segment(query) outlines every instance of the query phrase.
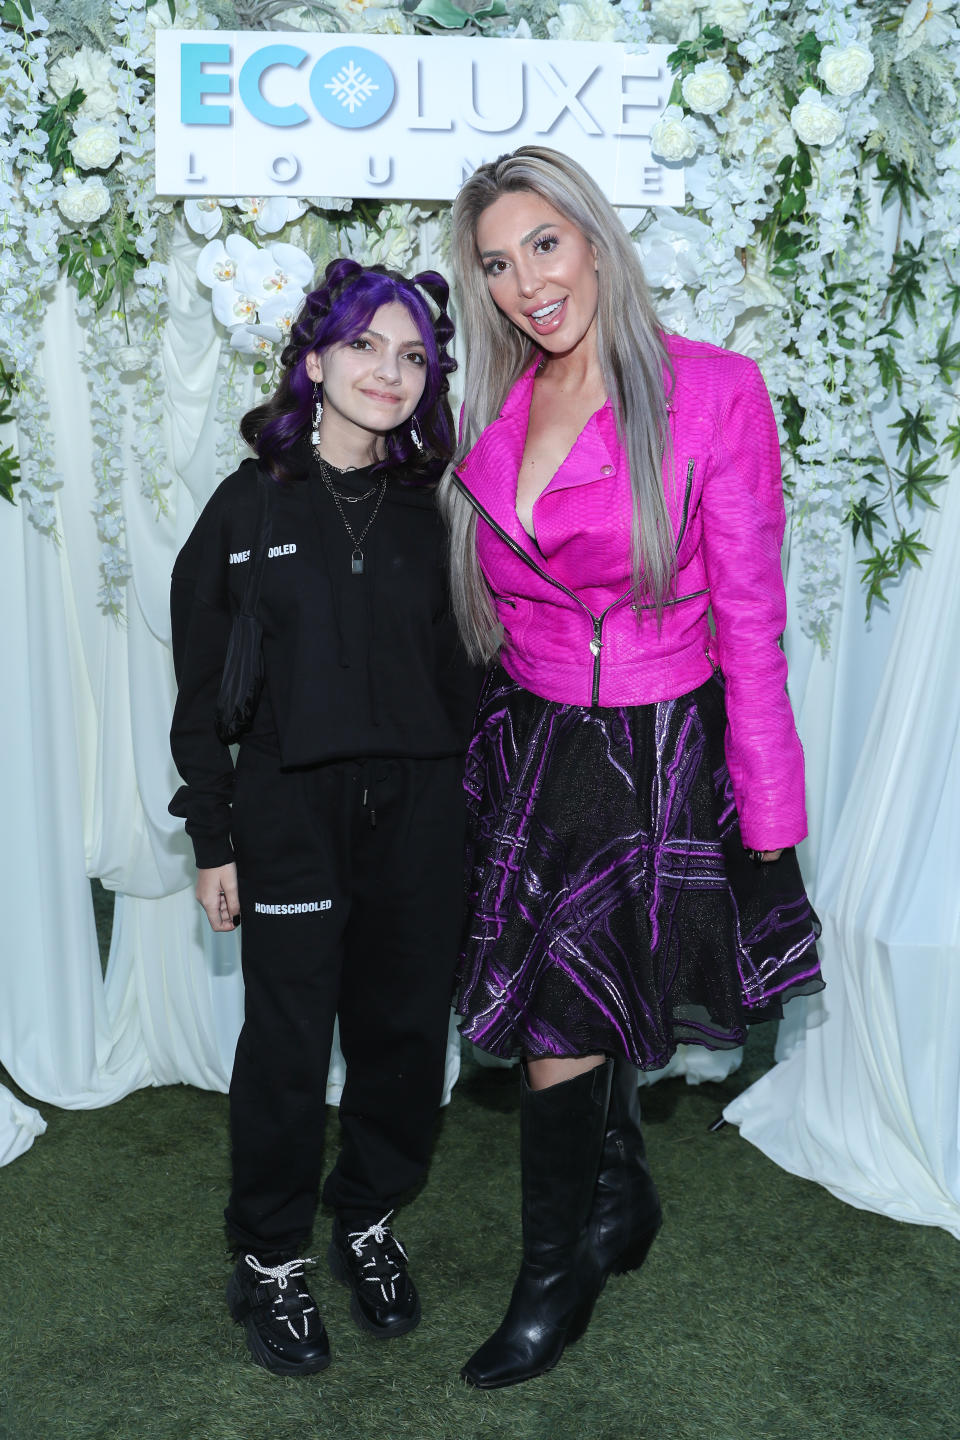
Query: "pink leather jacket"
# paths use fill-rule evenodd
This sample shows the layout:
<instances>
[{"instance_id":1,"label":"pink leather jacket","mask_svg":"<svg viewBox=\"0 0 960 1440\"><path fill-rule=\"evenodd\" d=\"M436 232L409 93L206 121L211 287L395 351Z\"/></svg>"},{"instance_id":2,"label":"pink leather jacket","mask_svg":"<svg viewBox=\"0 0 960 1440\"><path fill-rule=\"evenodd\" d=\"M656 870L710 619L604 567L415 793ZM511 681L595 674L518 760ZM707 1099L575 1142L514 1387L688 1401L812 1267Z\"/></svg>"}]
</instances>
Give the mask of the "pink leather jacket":
<instances>
[{"instance_id":1,"label":"pink leather jacket","mask_svg":"<svg viewBox=\"0 0 960 1440\"><path fill-rule=\"evenodd\" d=\"M477 553L505 632L500 662L516 682L546 699L586 706L634 705L678 697L700 686L718 665L724 676L728 723L726 754L745 845L770 850L798 843L806 834L803 757L786 691L786 660L778 644L786 619L780 556L784 527L778 437L768 395L754 361L710 345L668 336L676 383L670 396L673 474L664 473L665 494L677 544L678 578L658 633L654 608L632 605L630 571L631 500L626 463L609 402L591 417L568 456L533 506L535 543L516 517L516 492L536 365L517 380L500 414L457 467L456 481L478 510ZM712 610L716 634L712 636L707 611Z\"/></svg>"}]
</instances>

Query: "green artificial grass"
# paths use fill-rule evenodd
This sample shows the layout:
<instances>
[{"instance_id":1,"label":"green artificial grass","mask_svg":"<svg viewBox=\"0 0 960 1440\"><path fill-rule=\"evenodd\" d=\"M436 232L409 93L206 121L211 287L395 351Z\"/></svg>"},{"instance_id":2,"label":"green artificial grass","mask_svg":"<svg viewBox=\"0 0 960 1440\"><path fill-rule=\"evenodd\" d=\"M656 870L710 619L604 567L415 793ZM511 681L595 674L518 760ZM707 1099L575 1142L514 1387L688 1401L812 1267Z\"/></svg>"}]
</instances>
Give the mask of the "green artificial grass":
<instances>
[{"instance_id":1,"label":"green artificial grass","mask_svg":"<svg viewBox=\"0 0 960 1440\"><path fill-rule=\"evenodd\" d=\"M960 1433L956 1348L960 1247L943 1231L904 1225L842 1205L823 1190L780 1171L733 1130L707 1131L723 1104L769 1065L772 1034L754 1033L741 1071L719 1086L665 1082L644 1093L650 1153L664 1201L665 1225L642 1272L609 1282L586 1336L548 1377L485 1395L460 1384L458 1366L500 1320L516 1269L518 1245L517 1076L468 1062L441 1124L430 1181L397 1220L423 1299L424 1322L412 1335L384 1343L358 1332L349 1317L349 1293L331 1279L324 1260L330 1218L318 1218L312 1285L331 1335L333 1364L315 1378L277 1379L252 1364L222 1299L229 1268L220 1219L228 1182L226 1097L183 1087L141 1091L104 1110L68 1112L40 1106L50 1128L28 1153L0 1171L0 1259L5 1291L0 1333L0 1440L813 1440L956 1440ZM336 1120L332 1114L327 1153L336 1149Z\"/></svg>"}]
</instances>

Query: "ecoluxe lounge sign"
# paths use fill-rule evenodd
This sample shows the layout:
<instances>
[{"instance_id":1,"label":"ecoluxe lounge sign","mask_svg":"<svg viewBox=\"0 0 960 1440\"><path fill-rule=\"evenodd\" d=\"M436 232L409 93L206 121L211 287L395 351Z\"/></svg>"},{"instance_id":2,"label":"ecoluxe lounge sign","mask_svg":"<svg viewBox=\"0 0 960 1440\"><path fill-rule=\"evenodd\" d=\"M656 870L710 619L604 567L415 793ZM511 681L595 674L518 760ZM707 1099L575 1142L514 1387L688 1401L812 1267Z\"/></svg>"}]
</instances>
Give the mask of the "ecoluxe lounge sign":
<instances>
[{"instance_id":1,"label":"ecoluxe lounge sign","mask_svg":"<svg viewBox=\"0 0 960 1440\"><path fill-rule=\"evenodd\" d=\"M358 198L450 199L476 166L526 142L554 147L582 161L615 204L683 204L683 170L659 165L650 154L650 130L666 104L672 82L663 45L637 55L619 44L340 34L160 30L157 35L156 90L157 191L165 195L338 195Z\"/></svg>"}]
</instances>

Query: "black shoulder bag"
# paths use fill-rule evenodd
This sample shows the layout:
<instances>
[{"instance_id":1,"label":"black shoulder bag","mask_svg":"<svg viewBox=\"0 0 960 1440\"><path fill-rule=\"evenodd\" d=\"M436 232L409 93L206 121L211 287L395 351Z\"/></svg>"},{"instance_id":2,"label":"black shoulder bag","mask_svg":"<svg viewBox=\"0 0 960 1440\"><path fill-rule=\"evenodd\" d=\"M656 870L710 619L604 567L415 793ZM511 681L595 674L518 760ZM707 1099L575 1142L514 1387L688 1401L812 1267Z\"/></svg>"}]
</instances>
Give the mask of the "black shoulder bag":
<instances>
[{"instance_id":1,"label":"black shoulder bag","mask_svg":"<svg viewBox=\"0 0 960 1440\"><path fill-rule=\"evenodd\" d=\"M251 727L263 685L262 626L257 614L263 569L270 543L271 529L271 481L258 474L259 500L257 533L251 551L247 579L240 611L233 618L223 669L214 722L218 736L224 744L233 744Z\"/></svg>"}]
</instances>

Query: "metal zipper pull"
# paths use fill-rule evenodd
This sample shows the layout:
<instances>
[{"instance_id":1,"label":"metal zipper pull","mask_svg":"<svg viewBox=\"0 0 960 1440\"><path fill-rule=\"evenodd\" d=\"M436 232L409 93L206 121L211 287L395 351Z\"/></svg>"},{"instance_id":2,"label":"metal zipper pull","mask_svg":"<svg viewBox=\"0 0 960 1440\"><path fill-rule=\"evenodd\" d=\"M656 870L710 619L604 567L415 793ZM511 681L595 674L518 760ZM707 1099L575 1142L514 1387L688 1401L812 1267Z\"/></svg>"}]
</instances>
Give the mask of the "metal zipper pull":
<instances>
[{"instance_id":1,"label":"metal zipper pull","mask_svg":"<svg viewBox=\"0 0 960 1440\"><path fill-rule=\"evenodd\" d=\"M592 617L593 621L594 635L589 644L590 651L595 658L599 656L602 649L602 641L601 637L602 629L602 622L603 616L599 617Z\"/></svg>"}]
</instances>

